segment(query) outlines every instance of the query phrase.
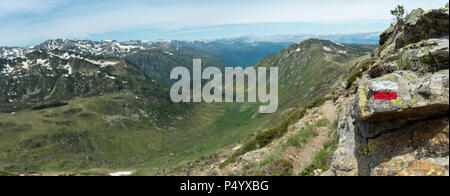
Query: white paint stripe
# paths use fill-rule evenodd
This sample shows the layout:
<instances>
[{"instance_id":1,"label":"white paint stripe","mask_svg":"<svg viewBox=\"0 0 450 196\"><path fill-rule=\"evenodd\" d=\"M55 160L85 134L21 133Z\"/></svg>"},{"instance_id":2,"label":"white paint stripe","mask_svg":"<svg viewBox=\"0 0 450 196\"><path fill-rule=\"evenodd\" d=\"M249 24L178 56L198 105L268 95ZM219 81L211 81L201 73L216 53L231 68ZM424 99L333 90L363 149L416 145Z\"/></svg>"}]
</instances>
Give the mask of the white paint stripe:
<instances>
[{"instance_id":1,"label":"white paint stripe","mask_svg":"<svg viewBox=\"0 0 450 196\"><path fill-rule=\"evenodd\" d=\"M398 91L399 87L398 83L396 83L388 81L384 81L380 82L372 82L371 85L371 90L374 91Z\"/></svg>"}]
</instances>

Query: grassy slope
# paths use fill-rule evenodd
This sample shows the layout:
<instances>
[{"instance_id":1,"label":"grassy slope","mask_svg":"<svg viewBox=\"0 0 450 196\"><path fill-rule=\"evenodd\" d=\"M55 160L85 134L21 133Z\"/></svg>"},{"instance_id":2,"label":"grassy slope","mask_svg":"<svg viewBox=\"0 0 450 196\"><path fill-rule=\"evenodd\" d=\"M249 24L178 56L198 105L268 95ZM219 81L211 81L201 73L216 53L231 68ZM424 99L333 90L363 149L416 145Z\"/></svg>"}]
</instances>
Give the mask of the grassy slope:
<instances>
[{"instance_id":1,"label":"grassy slope","mask_svg":"<svg viewBox=\"0 0 450 196\"><path fill-rule=\"evenodd\" d=\"M330 72L330 67L339 67L338 72L342 74L358 60L352 59L339 63L322 60L317 50L312 50L308 57L296 57L281 61L281 56L270 56L258 66L267 66L278 65L280 69L280 109L276 114L257 114L258 104L223 103L190 105L191 110L178 111L173 109L149 108L144 111L160 111L160 115L142 114L139 110L141 106L158 107L151 104L135 103L135 95L131 94L108 95L101 97L86 98L70 101L67 106L36 111L24 111L12 115L0 113L0 166L9 171L34 172L51 171L92 172L92 168L102 168L106 170L128 169L137 171L137 175L155 175L195 160L226 146L244 142L260 131L274 126L286 118L313 97L326 94L329 88L317 88L310 90L313 86L323 86L323 80L317 80L319 74L322 79L334 78L336 72ZM180 120L174 120L166 116L177 116ZM298 61L305 58L310 59L304 63ZM108 122L104 119L116 119ZM301 86L298 81L305 81Z\"/></svg>"},{"instance_id":2,"label":"grassy slope","mask_svg":"<svg viewBox=\"0 0 450 196\"><path fill-rule=\"evenodd\" d=\"M136 97L132 94L122 94L118 95L108 95L101 97L87 98L70 101L68 106L34 111L26 111L13 114L0 114L0 161L1 167L9 171L31 172L52 171L80 171L95 168L145 168L145 175L157 174L160 168L170 168L212 152L218 149L241 140L256 130L265 127L261 121L267 122L267 116L249 118L255 111L242 109L238 104L203 104L196 107L183 116L194 115L199 118L192 118L186 121L173 122L164 122L169 119L146 117L140 113L139 108L133 108L136 104L131 104ZM126 107L121 107L126 103L130 104ZM131 115L121 115L127 113Z\"/></svg>"}]
</instances>

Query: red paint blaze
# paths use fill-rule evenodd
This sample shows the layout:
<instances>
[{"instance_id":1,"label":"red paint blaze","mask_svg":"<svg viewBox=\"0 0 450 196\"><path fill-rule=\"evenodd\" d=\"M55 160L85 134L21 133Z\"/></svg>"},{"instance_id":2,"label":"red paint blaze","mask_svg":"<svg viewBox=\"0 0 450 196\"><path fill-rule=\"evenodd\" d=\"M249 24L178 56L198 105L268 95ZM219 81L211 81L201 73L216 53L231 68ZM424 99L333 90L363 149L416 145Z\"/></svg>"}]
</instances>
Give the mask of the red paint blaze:
<instances>
[{"instance_id":1,"label":"red paint blaze","mask_svg":"<svg viewBox=\"0 0 450 196\"><path fill-rule=\"evenodd\" d=\"M374 100L397 100L398 96L397 92L391 92L379 91L374 93Z\"/></svg>"}]
</instances>

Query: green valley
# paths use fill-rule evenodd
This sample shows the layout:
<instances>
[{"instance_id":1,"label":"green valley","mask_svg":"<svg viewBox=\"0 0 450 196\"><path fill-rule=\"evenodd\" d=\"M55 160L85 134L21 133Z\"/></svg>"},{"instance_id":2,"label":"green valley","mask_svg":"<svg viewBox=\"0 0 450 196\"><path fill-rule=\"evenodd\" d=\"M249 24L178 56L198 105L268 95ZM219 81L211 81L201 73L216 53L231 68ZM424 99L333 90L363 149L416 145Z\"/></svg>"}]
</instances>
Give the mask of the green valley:
<instances>
[{"instance_id":1,"label":"green valley","mask_svg":"<svg viewBox=\"0 0 450 196\"><path fill-rule=\"evenodd\" d=\"M365 51L323 40L312 39L291 46L278 53L271 55L255 66L264 67L278 66L280 71L280 106L278 112L271 114L258 114L260 103L225 103L177 104L170 102L168 88L164 83L172 83L163 76L171 69L163 65L173 65L177 62L184 67L195 57L203 58L198 52L184 48L173 51L172 55L145 50L119 56L102 58L91 56L80 56L77 51L67 53L61 52L34 52L27 55L24 62L36 63L30 69L40 71L31 73L37 78L23 81L29 70L19 70L23 63L9 60L0 66L14 68L3 76L6 85L22 86L21 96L4 94L2 109L11 108L8 113L0 114L0 170L25 174L41 173L49 174L101 175L120 170L134 171L136 175L164 175L202 159L209 158L213 159L217 151L223 148L246 142L256 135L274 127L313 100L326 95L337 86L366 55ZM207 67L212 65L225 66L220 61L206 56ZM42 96L32 99L28 95L38 89L49 89L45 91L40 90ZM67 68L58 72L60 64L71 64L70 73ZM114 84L122 84L109 90L105 87ZM50 74L59 79L46 81ZM48 73L46 61L52 69L52 73ZM62 92L56 94L52 88ZM70 95L62 90L70 90ZM26 104L21 108L16 107Z\"/></svg>"}]
</instances>

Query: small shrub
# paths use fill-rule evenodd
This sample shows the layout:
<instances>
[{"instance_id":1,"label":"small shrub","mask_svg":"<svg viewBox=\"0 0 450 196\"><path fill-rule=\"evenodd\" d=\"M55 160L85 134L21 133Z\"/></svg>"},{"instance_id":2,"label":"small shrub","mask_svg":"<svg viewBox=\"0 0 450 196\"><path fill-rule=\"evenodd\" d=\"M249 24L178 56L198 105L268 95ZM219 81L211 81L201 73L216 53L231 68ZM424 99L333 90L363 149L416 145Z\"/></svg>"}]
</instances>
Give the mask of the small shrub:
<instances>
[{"instance_id":1,"label":"small shrub","mask_svg":"<svg viewBox=\"0 0 450 196\"><path fill-rule=\"evenodd\" d=\"M412 68L411 62L408 60L404 60L402 56L404 55L402 55L396 60L396 64L401 68L407 70L411 70Z\"/></svg>"},{"instance_id":2,"label":"small shrub","mask_svg":"<svg viewBox=\"0 0 450 196\"><path fill-rule=\"evenodd\" d=\"M360 77L361 77L362 73L363 72L367 70L372 63L371 61L367 60L362 62L361 62L359 66L355 68L348 78L347 79L347 84L346 89L350 89L355 81Z\"/></svg>"},{"instance_id":3,"label":"small shrub","mask_svg":"<svg viewBox=\"0 0 450 196\"><path fill-rule=\"evenodd\" d=\"M310 109L318 107L322 105L327 101L333 99L330 97L323 97L319 96L315 98L314 98L312 102L305 108Z\"/></svg>"},{"instance_id":4,"label":"small shrub","mask_svg":"<svg viewBox=\"0 0 450 196\"><path fill-rule=\"evenodd\" d=\"M419 59L423 66L423 70L428 72L429 71L431 70L431 67L438 65L439 65L439 60L437 58L430 56L424 56Z\"/></svg>"},{"instance_id":5,"label":"small shrub","mask_svg":"<svg viewBox=\"0 0 450 196\"><path fill-rule=\"evenodd\" d=\"M321 119L317 122L316 126L319 127L323 127L327 126L328 122L328 120L326 119Z\"/></svg>"},{"instance_id":6,"label":"small shrub","mask_svg":"<svg viewBox=\"0 0 450 196\"><path fill-rule=\"evenodd\" d=\"M321 119L314 125L305 124L306 126L306 128L302 128L297 134L289 138L288 139L286 144L289 146L293 146L297 148L301 147L301 143L306 143L310 137L314 137L319 135L315 131L315 129L319 127L324 127L328 124L328 120L326 119Z\"/></svg>"},{"instance_id":7,"label":"small shrub","mask_svg":"<svg viewBox=\"0 0 450 196\"><path fill-rule=\"evenodd\" d=\"M349 89L350 89L353 84L357 79L361 73L359 70L354 72L353 72L351 76L347 79L347 84L346 88Z\"/></svg>"},{"instance_id":8,"label":"small shrub","mask_svg":"<svg viewBox=\"0 0 450 196\"><path fill-rule=\"evenodd\" d=\"M301 143L306 143L310 137L314 137L319 135L313 130L313 127L309 127L305 129L302 129L295 135L289 138L287 142L287 145L292 146L297 148L301 147Z\"/></svg>"},{"instance_id":9,"label":"small shrub","mask_svg":"<svg viewBox=\"0 0 450 196\"><path fill-rule=\"evenodd\" d=\"M293 164L291 160L281 159L275 161L269 166L268 171L271 176L291 176L293 171Z\"/></svg>"}]
</instances>

